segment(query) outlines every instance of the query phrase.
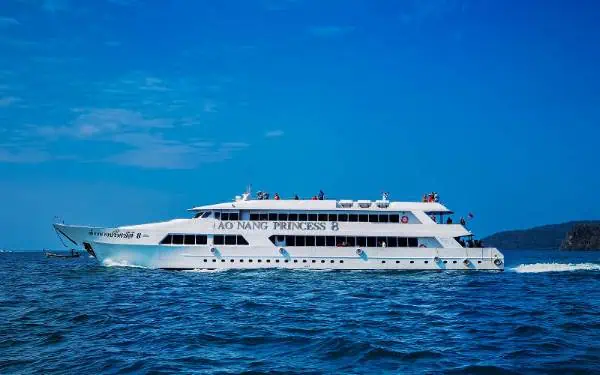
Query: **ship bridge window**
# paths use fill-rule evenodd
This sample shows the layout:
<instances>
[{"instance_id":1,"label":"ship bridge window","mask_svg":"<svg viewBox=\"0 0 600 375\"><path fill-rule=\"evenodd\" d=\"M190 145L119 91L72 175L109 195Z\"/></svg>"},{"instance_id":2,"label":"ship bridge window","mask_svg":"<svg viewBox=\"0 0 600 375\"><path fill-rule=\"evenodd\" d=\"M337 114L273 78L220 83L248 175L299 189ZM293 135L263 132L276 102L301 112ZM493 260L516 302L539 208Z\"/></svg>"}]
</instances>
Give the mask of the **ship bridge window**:
<instances>
[{"instance_id":1,"label":"ship bridge window","mask_svg":"<svg viewBox=\"0 0 600 375\"><path fill-rule=\"evenodd\" d=\"M209 211L205 212L204 211L204 215L203 213L202 218L208 218L211 214L211 212Z\"/></svg>"},{"instance_id":2,"label":"ship bridge window","mask_svg":"<svg viewBox=\"0 0 600 375\"><path fill-rule=\"evenodd\" d=\"M202 211L198 212L197 212L194 217L195 218L199 218L205 213Z\"/></svg>"}]
</instances>

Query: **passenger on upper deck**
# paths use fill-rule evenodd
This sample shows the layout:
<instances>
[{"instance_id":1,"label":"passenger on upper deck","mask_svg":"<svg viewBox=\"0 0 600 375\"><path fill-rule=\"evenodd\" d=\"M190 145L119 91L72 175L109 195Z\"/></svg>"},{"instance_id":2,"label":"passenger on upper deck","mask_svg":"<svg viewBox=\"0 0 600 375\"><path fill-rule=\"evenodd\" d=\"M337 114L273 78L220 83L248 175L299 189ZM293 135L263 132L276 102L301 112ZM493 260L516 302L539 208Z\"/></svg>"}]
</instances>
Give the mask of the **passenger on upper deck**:
<instances>
[{"instance_id":1,"label":"passenger on upper deck","mask_svg":"<svg viewBox=\"0 0 600 375\"><path fill-rule=\"evenodd\" d=\"M466 226L466 222L463 216L462 218L461 216L460 223L462 226Z\"/></svg>"},{"instance_id":2,"label":"passenger on upper deck","mask_svg":"<svg viewBox=\"0 0 600 375\"><path fill-rule=\"evenodd\" d=\"M453 224L453 221L452 217L448 217L447 220L446 224Z\"/></svg>"},{"instance_id":3,"label":"passenger on upper deck","mask_svg":"<svg viewBox=\"0 0 600 375\"><path fill-rule=\"evenodd\" d=\"M318 200L324 200L324 193L321 189L318 195Z\"/></svg>"},{"instance_id":4,"label":"passenger on upper deck","mask_svg":"<svg viewBox=\"0 0 600 375\"><path fill-rule=\"evenodd\" d=\"M317 200L318 199L316 195L312 197L311 200Z\"/></svg>"},{"instance_id":5,"label":"passenger on upper deck","mask_svg":"<svg viewBox=\"0 0 600 375\"><path fill-rule=\"evenodd\" d=\"M428 202L428 199L427 194L424 194L422 200L422 202Z\"/></svg>"},{"instance_id":6,"label":"passenger on upper deck","mask_svg":"<svg viewBox=\"0 0 600 375\"><path fill-rule=\"evenodd\" d=\"M299 200L300 199L298 195L299 194L294 194L294 200Z\"/></svg>"},{"instance_id":7,"label":"passenger on upper deck","mask_svg":"<svg viewBox=\"0 0 600 375\"><path fill-rule=\"evenodd\" d=\"M275 193L274 198L274 200L280 200L280 197L278 193Z\"/></svg>"}]
</instances>

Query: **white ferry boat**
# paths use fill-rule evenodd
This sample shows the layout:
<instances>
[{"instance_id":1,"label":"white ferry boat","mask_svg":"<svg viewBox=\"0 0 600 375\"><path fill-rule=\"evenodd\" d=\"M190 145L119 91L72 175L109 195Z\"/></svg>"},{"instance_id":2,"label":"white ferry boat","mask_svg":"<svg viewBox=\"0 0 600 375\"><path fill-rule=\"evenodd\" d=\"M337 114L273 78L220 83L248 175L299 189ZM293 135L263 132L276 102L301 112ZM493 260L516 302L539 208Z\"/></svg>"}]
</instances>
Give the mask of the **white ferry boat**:
<instances>
[{"instance_id":1,"label":"white ferry boat","mask_svg":"<svg viewBox=\"0 0 600 375\"><path fill-rule=\"evenodd\" d=\"M296 199L266 199L264 194L254 200L248 191L231 202L190 208L194 217L153 223L112 228L54 224L57 233L76 246L82 248L102 262L166 269L243 269L274 268L335 269L361 270L368 269L410 270L504 270L504 255L496 249L477 246L480 241L472 241L472 234L463 224L450 224L443 218L453 213L443 205L436 202L390 202L385 194L382 200L364 200Z\"/></svg>"}]
</instances>

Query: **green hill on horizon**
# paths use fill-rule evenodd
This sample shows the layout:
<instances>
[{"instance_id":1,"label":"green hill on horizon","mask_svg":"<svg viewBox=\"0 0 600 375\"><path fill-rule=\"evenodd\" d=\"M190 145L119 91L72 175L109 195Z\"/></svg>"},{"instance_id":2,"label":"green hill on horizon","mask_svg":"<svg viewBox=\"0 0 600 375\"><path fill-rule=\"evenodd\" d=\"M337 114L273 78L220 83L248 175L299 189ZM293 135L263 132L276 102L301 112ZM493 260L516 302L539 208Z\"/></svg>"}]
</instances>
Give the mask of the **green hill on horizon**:
<instances>
[{"instance_id":1,"label":"green hill on horizon","mask_svg":"<svg viewBox=\"0 0 600 375\"><path fill-rule=\"evenodd\" d=\"M519 230L512 230L499 232L483 238L483 241L486 246L492 246L501 249L517 249L556 250L560 249L568 233L572 230L574 226L581 224L600 224L600 221L593 220L591 221L574 221L558 224L553 224L535 227L529 229Z\"/></svg>"}]
</instances>

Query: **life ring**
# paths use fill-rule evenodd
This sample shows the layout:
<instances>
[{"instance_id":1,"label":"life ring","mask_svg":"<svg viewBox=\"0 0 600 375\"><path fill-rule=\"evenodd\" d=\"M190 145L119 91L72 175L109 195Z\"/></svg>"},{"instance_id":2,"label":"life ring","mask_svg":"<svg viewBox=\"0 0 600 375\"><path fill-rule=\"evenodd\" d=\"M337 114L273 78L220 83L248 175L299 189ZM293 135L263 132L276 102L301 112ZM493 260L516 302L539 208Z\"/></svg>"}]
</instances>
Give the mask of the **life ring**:
<instances>
[{"instance_id":1,"label":"life ring","mask_svg":"<svg viewBox=\"0 0 600 375\"><path fill-rule=\"evenodd\" d=\"M401 223L406 224L410 221L409 220L408 216L402 216L401 219Z\"/></svg>"},{"instance_id":2,"label":"life ring","mask_svg":"<svg viewBox=\"0 0 600 375\"><path fill-rule=\"evenodd\" d=\"M361 255L363 252L363 250L359 248L359 249L356 250L357 255Z\"/></svg>"},{"instance_id":3,"label":"life ring","mask_svg":"<svg viewBox=\"0 0 600 375\"><path fill-rule=\"evenodd\" d=\"M440 258L437 256L434 257L434 262L436 263L440 262Z\"/></svg>"},{"instance_id":4,"label":"life ring","mask_svg":"<svg viewBox=\"0 0 600 375\"><path fill-rule=\"evenodd\" d=\"M494 260L494 264L497 266L501 266L502 264L503 263L501 259L497 258Z\"/></svg>"},{"instance_id":5,"label":"life ring","mask_svg":"<svg viewBox=\"0 0 600 375\"><path fill-rule=\"evenodd\" d=\"M426 248L428 247L424 244L420 244L419 247L420 248Z\"/></svg>"},{"instance_id":6,"label":"life ring","mask_svg":"<svg viewBox=\"0 0 600 375\"><path fill-rule=\"evenodd\" d=\"M282 247L280 247L279 251L283 256L286 252L286 250Z\"/></svg>"},{"instance_id":7,"label":"life ring","mask_svg":"<svg viewBox=\"0 0 600 375\"><path fill-rule=\"evenodd\" d=\"M211 253L214 253L212 254L216 253L216 248L213 247L210 249Z\"/></svg>"},{"instance_id":8,"label":"life ring","mask_svg":"<svg viewBox=\"0 0 600 375\"><path fill-rule=\"evenodd\" d=\"M470 264L470 260L468 259L464 259L463 262L464 265L467 266Z\"/></svg>"}]
</instances>

